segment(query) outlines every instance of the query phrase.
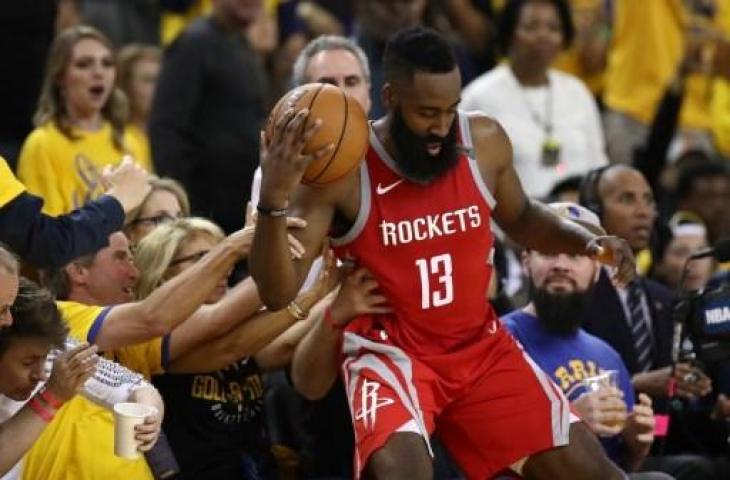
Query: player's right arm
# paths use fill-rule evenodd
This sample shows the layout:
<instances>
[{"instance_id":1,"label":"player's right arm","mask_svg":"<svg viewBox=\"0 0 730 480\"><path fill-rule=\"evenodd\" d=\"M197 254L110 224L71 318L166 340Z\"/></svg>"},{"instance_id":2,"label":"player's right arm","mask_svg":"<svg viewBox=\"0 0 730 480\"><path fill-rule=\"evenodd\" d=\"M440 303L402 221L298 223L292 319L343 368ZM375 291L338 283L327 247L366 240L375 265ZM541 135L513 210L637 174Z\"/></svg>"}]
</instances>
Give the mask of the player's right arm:
<instances>
[{"instance_id":1,"label":"player's right arm","mask_svg":"<svg viewBox=\"0 0 730 480\"><path fill-rule=\"evenodd\" d=\"M301 133L308 114L306 109L295 112L291 108L280 117L273 129L272 138L262 139L261 169L262 175L258 221L249 262L249 269L258 286L263 303L271 310L283 309L295 297L315 257L319 254L322 241L327 233L335 211L334 200L342 182L327 188L313 188L299 185L307 165L313 161L330 153L333 145L329 145L310 155L304 155L302 151L307 142L318 129L321 122L317 121ZM295 234L306 250L302 259L293 260L289 252L286 216L275 216L265 212L287 211L289 215L295 215L307 222L306 227Z\"/></svg>"}]
</instances>

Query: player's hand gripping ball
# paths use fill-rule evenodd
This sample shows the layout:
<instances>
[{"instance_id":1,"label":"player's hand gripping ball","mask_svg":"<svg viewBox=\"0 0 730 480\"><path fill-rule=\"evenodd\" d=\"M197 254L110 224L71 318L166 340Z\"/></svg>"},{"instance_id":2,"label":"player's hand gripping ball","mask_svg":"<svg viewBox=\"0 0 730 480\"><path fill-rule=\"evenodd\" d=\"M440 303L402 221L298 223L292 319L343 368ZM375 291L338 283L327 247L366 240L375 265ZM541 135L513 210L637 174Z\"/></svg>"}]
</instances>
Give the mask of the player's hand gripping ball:
<instances>
[{"instance_id":1,"label":"player's hand gripping ball","mask_svg":"<svg viewBox=\"0 0 730 480\"><path fill-rule=\"evenodd\" d=\"M313 161L308 165L302 178L302 183L318 186L331 183L343 177L359 165L368 145L369 130L367 118L360 104L352 97L336 86L323 83L304 84L288 92L277 102L270 115L266 125L266 136L271 140L274 127L282 115L290 108L298 111L304 108L310 109L307 120L301 127L303 132L319 118L323 123L302 149L302 154L311 154L331 143L334 147L331 153Z\"/></svg>"}]
</instances>

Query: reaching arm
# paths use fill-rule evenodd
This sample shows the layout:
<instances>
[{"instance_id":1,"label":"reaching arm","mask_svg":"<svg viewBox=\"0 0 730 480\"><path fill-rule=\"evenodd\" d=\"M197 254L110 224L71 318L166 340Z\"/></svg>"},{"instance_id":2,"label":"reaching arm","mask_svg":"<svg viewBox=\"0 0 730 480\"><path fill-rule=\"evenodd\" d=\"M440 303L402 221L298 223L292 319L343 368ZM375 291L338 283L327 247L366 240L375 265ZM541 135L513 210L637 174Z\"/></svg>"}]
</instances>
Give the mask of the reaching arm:
<instances>
[{"instance_id":1,"label":"reaching arm","mask_svg":"<svg viewBox=\"0 0 730 480\"><path fill-rule=\"evenodd\" d=\"M228 237L194 265L179 275L166 282L142 301L115 306L109 311L93 341L104 351L143 342L152 338L165 335L190 316L200 307L219 282L242 256L242 242L247 241L242 229Z\"/></svg>"},{"instance_id":2,"label":"reaching arm","mask_svg":"<svg viewBox=\"0 0 730 480\"><path fill-rule=\"evenodd\" d=\"M496 203L494 218L511 239L526 247L546 253L556 253L561 252L573 254L585 253L587 244L594 236L584 229L570 222L563 220L539 203L527 197L512 163L512 147L506 134L498 123L485 117L473 117L471 123L478 161L486 184L489 175L485 170L489 168L488 172L494 177L492 189Z\"/></svg>"},{"instance_id":3,"label":"reaching arm","mask_svg":"<svg viewBox=\"0 0 730 480\"><path fill-rule=\"evenodd\" d=\"M109 235L122 228L126 213L140 205L149 190L146 174L128 160L108 174L107 179L111 188L105 195L68 214L52 217L42 213L43 200L24 191L25 187L16 180L4 160L0 157L0 188L2 192L0 200L0 240L25 260L37 267L44 268L58 268L81 256L98 250L107 245Z\"/></svg>"},{"instance_id":4,"label":"reaching arm","mask_svg":"<svg viewBox=\"0 0 730 480\"><path fill-rule=\"evenodd\" d=\"M322 398L329 390L335 381L340 365L338 355L343 331L324 322L325 308L313 312L314 324L297 346L292 360L291 373L292 382L296 390L307 399L314 400Z\"/></svg>"},{"instance_id":5,"label":"reaching arm","mask_svg":"<svg viewBox=\"0 0 730 480\"><path fill-rule=\"evenodd\" d=\"M321 299L313 308L306 320L298 322L293 325L270 342L255 354L256 363L264 371L271 371L285 367L290 364L296 349L298 345L306 333L311 330L330 302L325 299Z\"/></svg>"},{"instance_id":6,"label":"reaching arm","mask_svg":"<svg viewBox=\"0 0 730 480\"><path fill-rule=\"evenodd\" d=\"M297 319L286 309L273 312L265 311L257 314L226 333L213 340L199 346L171 361L168 371L174 373L195 373L215 371L231 364L244 357L253 355L264 347L288 329L297 323ZM315 299L307 299L302 295L295 300L303 309L308 310L315 303Z\"/></svg>"},{"instance_id":7,"label":"reaching arm","mask_svg":"<svg viewBox=\"0 0 730 480\"><path fill-rule=\"evenodd\" d=\"M334 214L334 200L353 175L325 188L312 188L299 185L307 164L331 152L331 144L308 156L301 153L304 146L322 123L318 120L301 133L308 114L306 109L295 113L290 107L273 129L273 135L269 140L262 135L261 169L262 177L259 204L259 216L249 263L251 275L256 281L264 304L272 311L284 308L295 296L313 260L317 256ZM302 218L307 222L306 228L295 234L306 250L303 258L293 262L289 253L285 217L266 214L266 210L281 211L289 209L289 214Z\"/></svg>"},{"instance_id":8,"label":"reaching arm","mask_svg":"<svg viewBox=\"0 0 730 480\"><path fill-rule=\"evenodd\" d=\"M635 266L633 254L625 241L613 236L597 236L575 223L563 219L539 202L529 199L525 194L512 163L512 150L510 142L502 127L495 121L486 117L478 116L471 119L472 136L475 140L476 155L485 185L492 185L491 190L496 201L494 217L497 222L513 240L525 247L547 253L587 254L595 257L599 260L617 267L616 277L619 282L626 283L635 275Z\"/></svg>"},{"instance_id":9,"label":"reaching arm","mask_svg":"<svg viewBox=\"0 0 730 480\"><path fill-rule=\"evenodd\" d=\"M212 305L203 305L190 317L175 328L170 336L169 351L170 359L173 360L192 350L192 349L220 336L222 332L227 332L241 322L247 321L261 308L261 303L256 286L251 278L247 278L232 289L218 302Z\"/></svg>"},{"instance_id":10,"label":"reaching arm","mask_svg":"<svg viewBox=\"0 0 730 480\"><path fill-rule=\"evenodd\" d=\"M193 373L213 371L224 367L242 358L259 352L273 341L275 345L264 354L264 362L270 360L269 364L281 363L288 350L293 350L304 331L308 330L309 322L296 322L305 318L295 318L289 308L273 312L262 312L214 340L200 346L172 361L168 370L177 373ZM325 260L315 283L306 291L297 296L295 302L304 312L308 312L335 286L338 279L335 259L332 251L325 251ZM299 327L298 323L304 323L305 327Z\"/></svg>"},{"instance_id":11,"label":"reaching arm","mask_svg":"<svg viewBox=\"0 0 730 480\"><path fill-rule=\"evenodd\" d=\"M323 397L331 387L336 377L340 364L338 356L342 335L342 330L348 322L360 315L389 313L391 309L386 304L386 298L379 294L377 282L366 269L361 268L347 275L328 312L323 307L318 311L315 326L308 331L297 347L292 361L291 372L292 381L297 391L310 400L315 400Z\"/></svg>"}]
</instances>

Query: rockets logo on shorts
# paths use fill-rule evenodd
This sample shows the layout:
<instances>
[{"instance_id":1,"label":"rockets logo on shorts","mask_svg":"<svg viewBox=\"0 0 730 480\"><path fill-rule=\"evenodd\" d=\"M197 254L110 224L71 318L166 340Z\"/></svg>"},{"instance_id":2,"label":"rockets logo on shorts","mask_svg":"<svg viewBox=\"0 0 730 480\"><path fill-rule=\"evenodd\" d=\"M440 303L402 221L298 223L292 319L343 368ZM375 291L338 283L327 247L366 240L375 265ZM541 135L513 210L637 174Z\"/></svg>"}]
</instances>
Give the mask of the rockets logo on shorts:
<instances>
[{"instance_id":1,"label":"rockets logo on shorts","mask_svg":"<svg viewBox=\"0 0 730 480\"><path fill-rule=\"evenodd\" d=\"M356 411L355 420L361 420L366 428L372 429L375 425L378 409L396 403L392 398L378 396L378 391L380 388L380 383L364 379L361 390L361 407Z\"/></svg>"}]
</instances>

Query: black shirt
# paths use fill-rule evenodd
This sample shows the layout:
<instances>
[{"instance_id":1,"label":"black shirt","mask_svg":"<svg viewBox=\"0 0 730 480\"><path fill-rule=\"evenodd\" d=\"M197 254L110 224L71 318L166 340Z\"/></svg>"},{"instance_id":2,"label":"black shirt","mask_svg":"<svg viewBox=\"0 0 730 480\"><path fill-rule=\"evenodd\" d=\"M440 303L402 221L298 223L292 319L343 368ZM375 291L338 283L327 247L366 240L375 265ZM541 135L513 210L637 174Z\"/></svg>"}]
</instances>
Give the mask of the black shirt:
<instances>
[{"instance_id":1,"label":"black shirt","mask_svg":"<svg viewBox=\"0 0 730 480\"><path fill-rule=\"evenodd\" d=\"M153 159L159 174L173 177L182 182L188 190L193 208L197 213L213 219L229 232L242 227L245 202L249 199L253 174L259 162L259 135L264 116L264 73L257 57L241 31L231 31L211 16L195 21L166 51L150 117L149 130Z\"/></svg>"},{"instance_id":2,"label":"black shirt","mask_svg":"<svg viewBox=\"0 0 730 480\"><path fill-rule=\"evenodd\" d=\"M204 374L167 374L155 377L153 382L163 396L166 408L163 427L181 469L180 479L214 478L219 480L257 478L246 473L244 455L257 460L265 457L269 447L264 432L263 403L264 385L258 366L253 358L246 358L222 370Z\"/></svg>"}]
</instances>

